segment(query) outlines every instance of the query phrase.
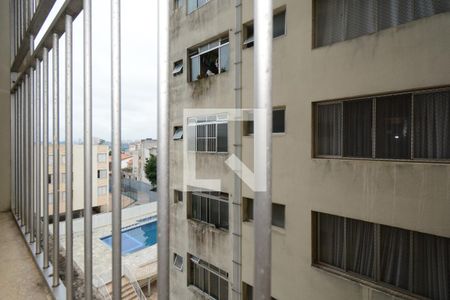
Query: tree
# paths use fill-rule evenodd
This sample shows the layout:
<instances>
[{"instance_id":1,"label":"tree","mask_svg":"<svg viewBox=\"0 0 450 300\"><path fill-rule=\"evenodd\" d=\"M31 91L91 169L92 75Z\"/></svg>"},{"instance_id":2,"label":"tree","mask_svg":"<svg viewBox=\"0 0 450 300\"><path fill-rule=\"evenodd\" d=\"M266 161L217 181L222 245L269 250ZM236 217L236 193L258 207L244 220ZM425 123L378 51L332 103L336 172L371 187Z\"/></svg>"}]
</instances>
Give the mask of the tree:
<instances>
[{"instance_id":1,"label":"tree","mask_svg":"<svg viewBox=\"0 0 450 300\"><path fill-rule=\"evenodd\" d=\"M157 158L155 155L151 154L150 158L146 159L145 167L145 171L146 177L154 187L155 186L157 185Z\"/></svg>"}]
</instances>

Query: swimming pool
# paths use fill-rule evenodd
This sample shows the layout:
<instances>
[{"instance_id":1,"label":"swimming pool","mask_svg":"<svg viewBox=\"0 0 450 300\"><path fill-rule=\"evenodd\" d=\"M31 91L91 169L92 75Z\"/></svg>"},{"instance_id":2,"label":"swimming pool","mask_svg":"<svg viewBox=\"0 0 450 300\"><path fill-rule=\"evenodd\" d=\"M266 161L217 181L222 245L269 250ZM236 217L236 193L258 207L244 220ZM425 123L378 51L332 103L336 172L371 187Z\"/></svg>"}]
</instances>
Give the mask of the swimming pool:
<instances>
[{"instance_id":1,"label":"swimming pool","mask_svg":"<svg viewBox=\"0 0 450 300\"><path fill-rule=\"evenodd\" d=\"M128 229L122 231L121 237L122 241L122 255L130 254L153 245L157 243L157 221L152 222ZM100 239L112 249L112 236L110 235Z\"/></svg>"}]
</instances>

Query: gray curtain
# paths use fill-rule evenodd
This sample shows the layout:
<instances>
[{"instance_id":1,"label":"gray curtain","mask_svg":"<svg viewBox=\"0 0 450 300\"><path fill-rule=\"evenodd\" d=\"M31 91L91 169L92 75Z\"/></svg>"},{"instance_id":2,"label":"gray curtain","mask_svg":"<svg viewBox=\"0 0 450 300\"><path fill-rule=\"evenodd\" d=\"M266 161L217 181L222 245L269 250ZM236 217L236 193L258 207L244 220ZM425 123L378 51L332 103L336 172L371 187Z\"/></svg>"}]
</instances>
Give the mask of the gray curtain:
<instances>
[{"instance_id":1,"label":"gray curtain","mask_svg":"<svg viewBox=\"0 0 450 300\"><path fill-rule=\"evenodd\" d=\"M344 262L344 229L345 231L344 222L344 218L336 216L325 214L319 214L320 222L320 262L326 263L333 266L345 269Z\"/></svg>"},{"instance_id":2,"label":"gray curtain","mask_svg":"<svg viewBox=\"0 0 450 300\"><path fill-rule=\"evenodd\" d=\"M413 281L413 292L427 297L434 300L450 300L450 239L438 237L426 234L418 233L414 233L413 262L414 266Z\"/></svg>"},{"instance_id":3,"label":"gray curtain","mask_svg":"<svg viewBox=\"0 0 450 300\"><path fill-rule=\"evenodd\" d=\"M373 278L374 276L374 252L375 248L374 235L374 224L362 221L350 219L347 219L347 269L350 271Z\"/></svg>"},{"instance_id":4,"label":"gray curtain","mask_svg":"<svg viewBox=\"0 0 450 300\"><path fill-rule=\"evenodd\" d=\"M414 157L418 158L433 159L450 159L450 92L434 93L415 95L414 110Z\"/></svg>"},{"instance_id":5,"label":"gray curtain","mask_svg":"<svg viewBox=\"0 0 450 300\"><path fill-rule=\"evenodd\" d=\"M332 104L323 104L317 106L318 114L318 146L318 155L324 155L341 156L341 140L342 131L341 133L342 123L342 103L334 103Z\"/></svg>"},{"instance_id":6,"label":"gray curtain","mask_svg":"<svg viewBox=\"0 0 450 300\"><path fill-rule=\"evenodd\" d=\"M372 99L365 100L349 101L344 102L344 114L343 127L344 141L343 145L344 151L343 155L347 157L372 157Z\"/></svg>"},{"instance_id":7,"label":"gray curtain","mask_svg":"<svg viewBox=\"0 0 450 300\"><path fill-rule=\"evenodd\" d=\"M409 282L409 273L410 241L409 237L411 232L402 229L385 226L380 226L380 273L381 281L407 290Z\"/></svg>"}]
</instances>

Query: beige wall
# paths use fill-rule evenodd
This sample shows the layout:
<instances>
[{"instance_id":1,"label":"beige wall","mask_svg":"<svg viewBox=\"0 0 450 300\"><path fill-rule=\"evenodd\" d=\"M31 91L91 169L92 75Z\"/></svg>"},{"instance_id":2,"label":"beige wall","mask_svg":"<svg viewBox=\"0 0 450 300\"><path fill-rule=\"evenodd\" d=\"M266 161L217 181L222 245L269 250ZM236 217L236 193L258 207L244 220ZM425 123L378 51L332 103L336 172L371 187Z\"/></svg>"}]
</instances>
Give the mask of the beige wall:
<instances>
[{"instance_id":1,"label":"beige wall","mask_svg":"<svg viewBox=\"0 0 450 300\"><path fill-rule=\"evenodd\" d=\"M316 101L344 98L450 85L450 60L450 13L441 14L347 41L315 49L312 48L312 0L274 0L274 9L286 5L287 35L274 39L273 80L273 106L286 105L286 133L273 135L273 202L286 204L286 229L273 229L272 293L276 299L393 299L389 295L352 281L335 276L311 266L312 260L311 212L316 211L329 213L446 237L450 237L450 168L449 164L374 160L324 159L312 158L312 103ZM194 83L186 83L189 70L186 49L216 35L230 30L230 67L234 64L233 28L234 24L234 0L212 0L206 5L187 17L184 8L173 13L171 20L171 43L170 64L184 58L184 75L170 78L171 126L182 125L183 108L225 108L234 106L234 70ZM191 299L196 297L187 287L187 251L229 272L231 281L231 234L220 234L202 229L186 219L187 202L174 204L171 190L171 250L185 257L185 268L183 273L171 268L171 296L175 299ZM223 165L226 156L200 153L196 156L200 174L206 178L223 178L223 191L233 194L232 175ZM244 222L242 248L243 253L242 280L253 285L253 223ZM253 48L243 50L243 101L245 107L253 107ZM182 188L183 142L171 140L171 189ZM253 137L243 137L243 155L246 165L253 168ZM252 20L252 1L244 0L243 24ZM253 194L244 184L242 196L252 198ZM232 126L229 131L229 150L232 150ZM230 225L233 217L230 210Z\"/></svg>"},{"instance_id":2,"label":"beige wall","mask_svg":"<svg viewBox=\"0 0 450 300\"><path fill-rule=\"evenodd\" d=\"M5 163L3 167L0 171L0 211L6 211L10 209L11 173L10 173L11 141L11 116L10 109L11 105L10 88L10 34L9 30L10 26L9 11L9 1L0 1L0 83L0 156L4 158Z\"/></svg>"}]
</instances>

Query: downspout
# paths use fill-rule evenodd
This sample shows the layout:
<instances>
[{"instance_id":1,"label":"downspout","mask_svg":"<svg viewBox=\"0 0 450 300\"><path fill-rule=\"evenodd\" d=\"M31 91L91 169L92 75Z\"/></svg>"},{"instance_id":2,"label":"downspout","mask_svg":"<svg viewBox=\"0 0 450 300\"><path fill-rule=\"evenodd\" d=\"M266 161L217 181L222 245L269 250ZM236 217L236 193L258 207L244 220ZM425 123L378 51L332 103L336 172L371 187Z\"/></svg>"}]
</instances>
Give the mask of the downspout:
<instances>
[{"instance_id":1,"label":"downspout","mask_svg":"<svg viewBox=\"0 0 450 300\"><path fill-rule=\"evenodd\" d=\"M241 278L242 270L242 189L242 183L239 174L241 170L237 169L234 175L234 185L233 202L232 206L233 212L232 242L233 246L233 262L232 297L233 300L238 300L242 299L242 282ZM242 160L242 129L243 123L239 121L239 117L242 121L242 49L241 45L242 41L242 0L235 0L235 29L234 33L235 43L235 82L234 86L235 94L235 98L236 120L234 128L234 153L238 160ZM240 168L240 166L236 166L236 168Z\"/></svg>"}]
</instances>

